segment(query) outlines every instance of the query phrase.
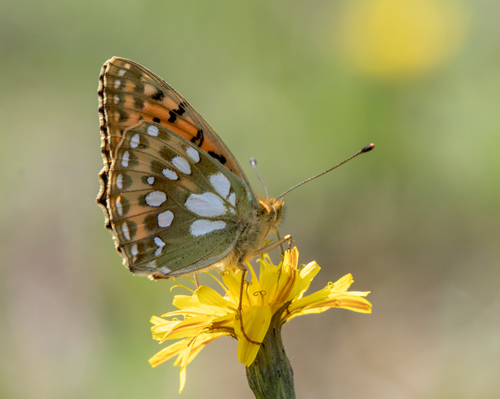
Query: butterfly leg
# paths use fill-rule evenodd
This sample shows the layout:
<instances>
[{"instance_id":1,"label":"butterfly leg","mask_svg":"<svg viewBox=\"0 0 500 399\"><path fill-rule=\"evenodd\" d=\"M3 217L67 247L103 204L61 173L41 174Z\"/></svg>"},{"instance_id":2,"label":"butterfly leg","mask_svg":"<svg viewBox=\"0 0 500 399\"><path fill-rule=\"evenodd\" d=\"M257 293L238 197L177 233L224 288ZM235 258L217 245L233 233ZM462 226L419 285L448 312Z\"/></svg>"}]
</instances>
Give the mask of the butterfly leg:
<instances>
[{"instance_id":1,"label":"butterfly leg","mask_svg":"<svg viewBox=\"0 0 500 399\"><path fill-rule=\"evenodd\" d=\"M293 240L291 235L286 235L286 236L271 244L261 249L252 255L257 256L267 253L276 248L280 246L287 241L288 241L288 250L290 250L292 245Z\"/></svg>"},{"instance_id":2,"label":"butterfly leg","mask_svg":"<svg viewBox=\"0 0 500 399\"><path fill-rule=\"evenodd\" d=\"M242 305L244 286L246 281L245 277L248 270L246 266L243 264L238 264L238 268L243 271L242 272L242 276L240 290L240 295L238 307L238 311L240 323L240 326L242 333L246 340L253 344L259 345L260 346L262 344L249 338L244 329L242 313Z\"/></svg>"},{"instance_id":3,"label":"butterfly leg","mask_svg":"<svg viewBox=\"0 0 500 399\"><path fill-rule=\"evenodd\" d=\"M199 284L198 278L196 272L194 275L195 285L196 283L196 288L199 288L200 285Z\"/></svg>"},{"instance_id":4,"label":"butterfly leg","mask_svg":"<svg viewBox=\"0 0 500 399\"><path fill-rule=\"evenodd\" d=\"M279 241L281 241L281 237L280 236L279 231L280 230L276 229L276 234L278 242ZM284 255L284 252L282 244L280 246L281 255Z\"/></svg>"}]
</instances>

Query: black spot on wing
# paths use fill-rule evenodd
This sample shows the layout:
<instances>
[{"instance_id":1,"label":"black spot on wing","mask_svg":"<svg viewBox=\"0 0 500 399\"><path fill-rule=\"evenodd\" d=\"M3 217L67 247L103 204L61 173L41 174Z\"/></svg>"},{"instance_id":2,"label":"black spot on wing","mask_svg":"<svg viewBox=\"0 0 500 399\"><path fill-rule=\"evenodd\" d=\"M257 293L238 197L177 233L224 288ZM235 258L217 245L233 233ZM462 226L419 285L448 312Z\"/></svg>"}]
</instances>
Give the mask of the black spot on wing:
<instances>
[{"instance_id":1,"label":"black spot on wing","mask_svg":"<svg viewBox=\"0 0 500 399\"><path fill-rule=\"evenodd\" d=\"M186 112L185 107L184 101L183 103L182 101L179 105L177 110L173 110L176 114L180 116L184 114Z\"/></svg>"},{"instance_id":2,"label":"black spot on wing","mask_svg":"<svg viewBox=\"0 0 500 399\"><path fill-rule=\"evenodd\" d=\"M200 129L197 131L197 135L191 139L191 142L195 144L199 147L201 147L204 141L204 134L202 129Z\"/></svg>"},{"instance_id":3,"label":"black spot on wing","mask_svg":"<svg viewBox=\"0 0 500 399\"><path fill-rule=\"evenodd\" d=\"M227 160L222 154L218 154L212 151L210 151L207 153L213 157L213 158L217 160L223 165L227 162Z\"/></svg>"},{"instance_id":4,"label":"black spot on wing","mask_svg":"<svg viewBox=\"0 0 500 399\"><path fill-rule=\"evenodd\" d=\"M177 117L176 113L172 111L169 111L169 116L170 116L168 120L169 123L174 123L176 121Z\"/></svg>"},{"instance_id":5,"label":"black spot on wing","mask_svg":"<svg viewBox=\"0 0 500 399\"><path fill-rule=\"evenodd\" d=\"M153 100L162 101L164 99L165 95L161 90L159 90L155 92L151 97Z\"/></svg>"}]
</instances>

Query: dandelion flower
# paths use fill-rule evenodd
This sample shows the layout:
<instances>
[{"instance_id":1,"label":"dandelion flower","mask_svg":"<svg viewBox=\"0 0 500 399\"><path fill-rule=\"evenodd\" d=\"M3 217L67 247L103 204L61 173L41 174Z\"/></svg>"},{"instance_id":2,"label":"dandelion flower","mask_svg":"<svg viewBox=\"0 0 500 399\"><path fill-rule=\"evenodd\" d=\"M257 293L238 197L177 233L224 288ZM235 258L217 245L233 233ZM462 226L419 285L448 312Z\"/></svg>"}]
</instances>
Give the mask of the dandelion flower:
<instances>
[{"instance_id":1,"label":"dandelion flower","mask_svg":"<svg viewBox=\"0 0 500 399\"><path fill-rule=\"evenodd\" d=\"M333 283L328 283L323 289L308 295L304 295L320 268L315 261L298 268L298 250L295 248L285 253L283 260L279 265L274 265L267 254L260 258L260 272L258 278L249 262L248 266L252 279L244 285L241 316L238 311L242 271L237 269L221 272L222 282L217 280L225 292L224 297L211 287L202 285L188 295L175 295L173 305L179 309L151 319L153 338L161 342L168 340L181 339L160 351L149 360L153 368L177 355L174 365L180 367L180 393L184 387L186 380L186 367L207 344L222 336L229 335L238 339L238 360L248 368L254 361L262 347L247 340L241 329L240 317L242 317L245 334L253 341L262 342L265 338L272 321L280 327L288 321L298 316L315 313L320 313L331 308L342 308L363 313L371 313L371 304L364 297L370 292L356 292L347 290L354 281L350 273Z\"/></svg>"}]
</instances>

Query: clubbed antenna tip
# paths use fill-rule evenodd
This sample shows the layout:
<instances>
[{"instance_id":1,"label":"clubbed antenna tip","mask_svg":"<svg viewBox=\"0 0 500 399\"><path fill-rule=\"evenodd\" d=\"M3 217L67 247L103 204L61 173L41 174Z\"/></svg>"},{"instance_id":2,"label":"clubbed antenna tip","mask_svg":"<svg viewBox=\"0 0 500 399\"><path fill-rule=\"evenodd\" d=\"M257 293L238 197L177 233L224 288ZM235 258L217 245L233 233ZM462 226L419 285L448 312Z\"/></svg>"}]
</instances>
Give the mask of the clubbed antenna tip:
<instances>
[{"instance_id":1,"label":"clubbed antenna tip","mask_svg":"<svg viewBox=\"0 0 500 399\"><path fill-rule=\"evenodd\" d=\"M375 144L372 143L368 145L361 150L362 153L370 151L375 148Z\"/></svg>"}]
</instances>

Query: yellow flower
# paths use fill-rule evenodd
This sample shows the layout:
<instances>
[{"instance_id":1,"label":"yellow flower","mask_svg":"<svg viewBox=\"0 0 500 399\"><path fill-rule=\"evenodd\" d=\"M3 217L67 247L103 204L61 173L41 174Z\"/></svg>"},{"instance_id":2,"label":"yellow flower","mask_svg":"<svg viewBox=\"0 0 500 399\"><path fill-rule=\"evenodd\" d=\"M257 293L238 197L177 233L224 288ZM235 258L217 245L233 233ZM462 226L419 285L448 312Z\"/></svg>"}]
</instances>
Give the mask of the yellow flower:
<instances>
[{"instance_id":1,"label":"yellow flower","mask_svg":"<svg viewBox=\"0 0 500 399\"><path fill-rule=\"evenodd\" d=\"M273 315L286 306L281 316L281 325L297 316L314 313L320 313L330 308L342 308L364 313L371 313L371 304L364 298L369 292L347 292L354 279L349 274L334 283L330 283L320 291L304 296L312 280L321 269L316 262L312 262L298 269L298 250L294 248L285 253L283 261L277 266L272 263L268 254L260 258L260 273L258 279L250 263L247 264L251 274L251 281L245 285L241 313L245 332L250 339L261 343L266 334ZM208 286L201 286L190 295L178 295L174 297L173 305L180 309L151 319L153 339L162 341L183 338L159 352L148 361L154 367L177 355L174 365L181 368L181 376L180 393L184 387L186 379L186 367L207 344L224 335L230 335L238 339L238 360L248 367L252 363L261 347L246 340L241 330L238 310L242 272L236 268L221 273L222 281L217 280L225 292L224 297Z\"/></svg>"},{"instance_id":2,"label":"yellow flower","mask_svg":"<svg viewBox=\"0 0 500 399\"><path fill-rule=\"evenodd\" d=\"M346 62L361 72L376 77L389 79L408 78L421 75L437 68L453 58L463 45L468 25L468 16L464 2L453 0L365 0L345 2L345 7L335 14L340 20L334 25L336 30L335 35L340 45L340 50Z\"/></svg>"}]
</instances>

